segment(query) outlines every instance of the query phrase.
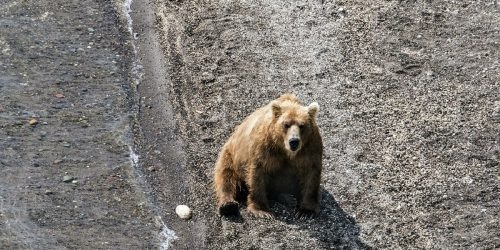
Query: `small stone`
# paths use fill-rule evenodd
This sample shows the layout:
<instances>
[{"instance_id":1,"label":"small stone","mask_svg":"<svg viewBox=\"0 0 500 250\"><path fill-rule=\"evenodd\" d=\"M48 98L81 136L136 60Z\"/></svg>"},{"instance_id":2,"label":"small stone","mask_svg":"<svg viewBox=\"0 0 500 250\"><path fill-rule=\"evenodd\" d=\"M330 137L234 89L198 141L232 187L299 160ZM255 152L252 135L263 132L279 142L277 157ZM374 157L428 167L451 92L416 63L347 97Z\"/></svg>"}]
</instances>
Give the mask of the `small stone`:
<instances>
[{"instance_id":1,"label":"small stone","mask_svg":"<svg viewBox=\"0 0 500 250\"><path fill-rule=\"evenodd\" d=\"M45 194L48 195L53 194L53 191L47 189L46 191L45 189Z\"/></svg>"},{"instance_id":2,"label":"small stone","mask_svg":"<svg viewBox=\"0 0 500 250\"><path fill-rule=\"evenodd\" d=\"M152 166L148 168L148 172L149 171L153 172L156 171L156 167L154 166Z\"/></svg>"},{"instance_id":3,"label":"small stone","mask_svg":"<svg viewBox=\"0 0 500 250\"><path fill-rule=\"evenodd\" d=\"M471 184L473 183L473 179L469 176L468 175L462 178L462 182L466 184Z\"/></svg>"},{"instance_id":4,"label":"small stone","mask_svg":"<svg viewBox=\"0 0 500 250\"><path fill-rule=\"evenodd\" d=\"M34 118L32 118L31 120L30 118L29 125L33 126L37 124L38 124L38 120Z\"/></svg>"},{"instance_id":5,"label":"small stone","mask_svg":"<svg viewBox=\"0 0 500 250\"><path fill-rule=\"evenodd\" d=\"M202 72L201 78L201 82L204 83L209 83L215 81L216 78L215 77L212 73L208 72L204 72L203 74Z\"/></svg>"},{"instance_id":6,"label":"small stone","mask_svg":"<svg viewBox=\"0 0 500 250\"><path fill-rule=\"evenodd\" d=\"M56 93L55 96L57 98L64 98L65 97L64 94L60 93Z\"/></svg>"},{"instance_id":7,"label":"small stone","mask_svg":"<svg viewBox=\"0 0 500 250\"><path fill-rule=\"evenodd\" d=\"M208 143L214 142L214 138L210 137L203 137L202 140L203 142Z\"/></svg>"},{"instance_id":8,"label":"small stone","mask_svg":"<svg viewBox=\"0 0 500 250\"><path fill-rule=\"evenodd\" d=\"M493 108L492 117L494 120L499 121L500 121L500 102L495 102L495 107Z\"/></svg>"},{"instance_id":9,"label":"small stone","mask_svg":"<svg viewBox=\"0 0 500 250\"><path fill-rule=\"evenodd\" d=\"M66 174L63 178L63 182L67 183L72 182L75 178L71 176L67 175Z\"/></svg>"},{"instance_id":10,"label":"small stone","mask_svg":"<svg viewBox=\"0 0 500 250\"><path fill-rule=\"evenodd\" d=\"M62 160L60 159L58 159L53 162L54 164L58 164L62 162Z\"/></svg>"},{"instance_id":11,"label":"small stone","mask_svg":"<svg viewBox=\"0 0 500 250\"><path fill-rule=\"evenodd\" d=\"M191 211L189 207L185 205L178 205L175 210L175 211L180 218L186 220L191 218Z\"/></svg>"},{"instance_id":12,"label":"small stone","mask_svg":"<svg viewBox=\"0 0 500 250\"><path fill-rule=\"evenodd\" d=\"M72 180L71 183L76 184L79 182L76 180Z\"/></svg>"}]
</instances>

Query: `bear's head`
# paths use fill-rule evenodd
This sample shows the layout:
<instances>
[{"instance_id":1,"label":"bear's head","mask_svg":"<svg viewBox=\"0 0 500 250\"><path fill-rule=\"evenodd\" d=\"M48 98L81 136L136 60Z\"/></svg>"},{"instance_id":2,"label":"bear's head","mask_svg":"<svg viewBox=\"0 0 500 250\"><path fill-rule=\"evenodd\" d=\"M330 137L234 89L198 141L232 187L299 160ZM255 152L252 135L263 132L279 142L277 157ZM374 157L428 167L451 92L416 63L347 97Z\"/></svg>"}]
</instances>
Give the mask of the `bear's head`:
<instances>
[{"instance_id":1,"label":"bear's head","mask_svg":"<svg viewBox=\"0 0 500 250\"><path fill-rule=\"evenodd\" d=\"M312 133L316 130L316 116L319 110L319 106L318 103L314 102L307 106L303 106L299 103L294 101L280 101L278 100L271 103L274 120L274 130L277 134L276 138L284 144L284 147L288 153L292 156L296 155L305 144L306 146L311 137Z\"/></svg>"}]
</instances>

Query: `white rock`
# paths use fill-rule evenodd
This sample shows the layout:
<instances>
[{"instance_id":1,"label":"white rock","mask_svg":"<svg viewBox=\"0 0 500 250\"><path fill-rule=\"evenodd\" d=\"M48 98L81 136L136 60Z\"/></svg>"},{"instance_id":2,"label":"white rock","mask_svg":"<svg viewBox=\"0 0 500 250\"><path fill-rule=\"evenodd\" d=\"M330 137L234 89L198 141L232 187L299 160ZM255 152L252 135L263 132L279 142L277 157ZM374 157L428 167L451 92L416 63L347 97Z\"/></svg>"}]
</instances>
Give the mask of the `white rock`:
<instances>
[{"instance_id":1,"label":"white rock","mask_svg":"<svg viewBox=\"0 0 500 250\"><path fill-rule=\"evenodd\" d=\"M191 211L189 207L185 205L178 205L175 210L175 211L180 218L185 219L190 219L191 217Z\"/></svg>"}]
</instances>

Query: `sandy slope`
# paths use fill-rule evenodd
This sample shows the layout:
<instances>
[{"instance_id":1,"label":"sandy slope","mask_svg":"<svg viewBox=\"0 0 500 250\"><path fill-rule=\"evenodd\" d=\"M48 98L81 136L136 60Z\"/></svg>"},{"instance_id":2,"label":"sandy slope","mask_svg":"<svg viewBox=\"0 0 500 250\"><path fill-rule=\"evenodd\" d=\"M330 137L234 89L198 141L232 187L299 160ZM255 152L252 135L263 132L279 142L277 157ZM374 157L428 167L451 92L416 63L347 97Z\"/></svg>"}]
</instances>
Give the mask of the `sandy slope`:
<instances>
[{"instance_id":1,"label":"sandy slope","mask_svg":"<svg viewBox=\"0 0 500 250\"><path fill-rule=\"evenodd\" d=\"M204 244L209 248L277 249L356 248L427 248L450 249L499 248L499 170L500 33L500 7L495 2L403 1L157 1L163 44L169 67L170 89L182 135L187 143L188 169L193 186L191 202L199 212L195 220L211 226ZM295 93L306 102L318 101L322 109L319 118L325 145L322 216L312 221L297 221L289 216L293 209L279 204L274 205L276 220L251 219L246 213L238 223L221 220L213 214L214 200L210 189L212 168L218 151L235 125L254 109L286 91Z\"/></svg>"}]
</instances>

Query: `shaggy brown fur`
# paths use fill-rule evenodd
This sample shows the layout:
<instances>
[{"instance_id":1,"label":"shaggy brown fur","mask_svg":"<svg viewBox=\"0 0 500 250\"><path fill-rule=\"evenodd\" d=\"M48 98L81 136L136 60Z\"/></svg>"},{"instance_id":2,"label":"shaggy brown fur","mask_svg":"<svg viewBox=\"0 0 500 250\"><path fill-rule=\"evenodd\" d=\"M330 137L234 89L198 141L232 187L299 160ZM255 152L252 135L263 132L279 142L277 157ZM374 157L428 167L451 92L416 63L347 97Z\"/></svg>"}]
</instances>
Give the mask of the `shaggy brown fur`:
<instances>
[{"instance_id":1,"label":"shaggy brown fur","mask_svg":"<svg viewBox=\"0 0 500 250\"><path fill-rule=\"evenodd\" d=\"M321 176L323 147L321 137L315 120L319 107L317 103L312 103L308 106L303 106L294 95L285 94L265 106L258 109L245 119L235 130L222 149L215 167L214 178L215 190L218 201L219 214L224 215L238 214L238 203L236 198L241 187L248 189L247 208L250 213L259 217L270 217L268 202L268 198L278 192L292 192L298 197L298 216L313 215L319 212L319 188Z\"/></svg>"}]
</instances>

